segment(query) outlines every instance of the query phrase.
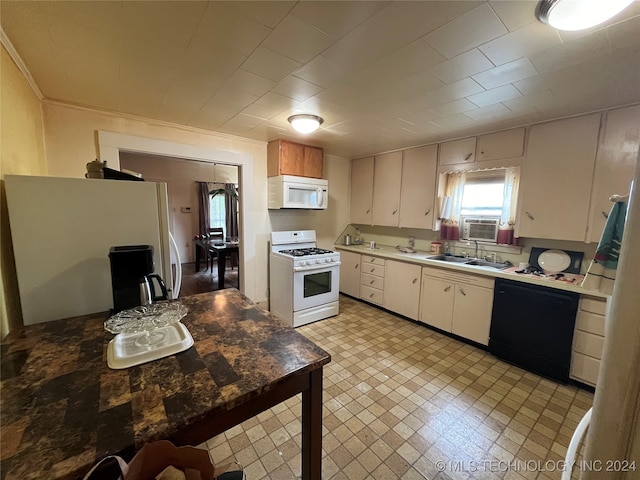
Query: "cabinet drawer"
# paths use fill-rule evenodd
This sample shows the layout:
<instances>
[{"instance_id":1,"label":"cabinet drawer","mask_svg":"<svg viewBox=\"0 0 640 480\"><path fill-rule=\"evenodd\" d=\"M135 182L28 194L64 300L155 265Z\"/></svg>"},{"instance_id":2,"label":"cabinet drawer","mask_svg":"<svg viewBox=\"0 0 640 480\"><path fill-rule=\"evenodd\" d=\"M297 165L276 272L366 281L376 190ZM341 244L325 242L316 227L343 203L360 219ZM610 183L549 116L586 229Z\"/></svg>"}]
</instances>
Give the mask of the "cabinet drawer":
<instances>
[{"instance_id":1,"label":"cabinet drawer","mask_svg":"<svg viewBox=\"0 0 640 480\"><path fill-rule=\"evenodd\" d=\"M446 270L428 267L422 267L422 274L426 275L445 281L468 284L488 288L493 288L495 281L493 277L483 276L463 273L451 270Z\"/></svg>"},{"instance_id":2,"label":"cabinet drawer","mask_svg":"<svg viewBox=\"0 0 640 480\"><path fill-rule=\"evenodd\" d=\"M600 360L578 353L573 353L570 372L571 373L571 377L575 379L591 385L595 387L597 382L600 365Z\"/></svg>"},{"instance_id":3,"label":"cabinet drawer","mask_svg":"<svg viewBox=\"0 0 640 480\"><path fill-rule=\"evenodd\" d=\"M604 340L604 337L585 332L579 330L575 332L574 338L573 349L575 352L580 353L599 359L601 359Z\"/></svg>"},{"instance_id":4,"label":"cabinet drawer","mask_svg":"<svg viewBox=\"0 0 640 480\"><path fill-rule=\"evenodd\" d=\"M385 267L383 266L378 265L370 263L367 263L363 262L362 267L362 273L365 274L376 275L374 276L384 277L385 271Z\"/></svg>"},{"instance_id":5,"label":"cabinet drawer","mask_svg":"<svg viewBox=\"0 0 640 480\"><path fill-rule=\"evenodd\" d=\"M371 287L380 290L384 290L384 279L383 277L366 274L362 273L361 276L361 285Z\"/></svg>"},{"instance_id":6,"label":"cabinet drawer","mask_svg":"<svg viewBox=\"0 0 640 480\"><path fill-rule=\"evenodd\" d=\"M379 305L383 305L383 291L378 289L372 288L366 285L361 285L361 297L362 299Z\"/></svg>"},{"instance_id":7,"label":"cabinet drawer","mask_svg":"<svg viewBox=\"0 0 640 480\"><path fill-rule=\"evenodd\" d=\"M366 255L362 255L362 261L364 262L373 264L381 266L385 266L385 259L383 258Z\"/></svg>"},{"instance_id":8,"label":"cabinet drawer","mask_svg":"<svg viewBox=\"0 0 640 480\"><path fill-rule=\"evenodd\" d=\"M577 315L576 322L576 329L594 334L600 336L604 336L605 330L605 318L604 316L580 310L579 310Z\"/></svg>"},{"instance_id":9,"label":"cabinet drawer","mask_svg":"<svg viewBox=\"0 0 640 480\"><path fill-rule=\"evenodd\" d=\"M582 297L579 308L584 311L593 313L604 316L606 313L606 301L592 298Z\"/></svg>"}]
</instances>

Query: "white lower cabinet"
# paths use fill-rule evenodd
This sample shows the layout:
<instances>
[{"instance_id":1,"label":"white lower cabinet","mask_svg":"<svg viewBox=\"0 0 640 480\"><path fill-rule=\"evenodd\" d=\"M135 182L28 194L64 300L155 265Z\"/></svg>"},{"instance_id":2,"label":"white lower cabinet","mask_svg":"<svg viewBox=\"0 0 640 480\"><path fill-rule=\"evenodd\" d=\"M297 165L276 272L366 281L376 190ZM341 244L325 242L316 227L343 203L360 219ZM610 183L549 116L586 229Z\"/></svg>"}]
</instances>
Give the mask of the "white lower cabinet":
<instances>
[{"instance_id":1,"label":"white lower cabinet","mask_svg":"<svg viewBox=\"0 0 640 480\"><path fill-rule=\"evenodd\" d=\"M422 272L423 276L422 280L421 297L419 313L419 320L427 324L445 331L450 332L483 345L488 345L493 301L493 292L494 278L426 267L423 267Z\"/></svg>"},{"instance_id":2,"label":"white lower cabinet","mask_svg":"<svg viewBox=\"0 0 640 480\"><path fill-rule=\"evenodd\" d=\"M571 362L570 377L581 382L596 387L604 342L606 310L606 300L587 297L583 296L580 301L575 326Z\"/></svg>"},{"instance_id":3,"label":"white lower cabinet","mask_svg":"<svg viewBox=\"0 0 640 480\"><path fill-rule=\"evenodd\" d=\"M396 313L403 315L412 319L418 319L419 309L421 277L421 266L397 261L387 260L385 268L385 282L383 307Z\"/></svg>"},{"instance_id":4,"label":"white lower cabinet","mask_svg":"<svg viewBox=\"0 0 640 480\"><path fill-rule=\"evenodd\" d=\"M345 251L340 252L340 270L340 292L359 298L360 297L361 271L360 265L361 263L361 255L357 253Z\"/></svg>"}]
</instances>

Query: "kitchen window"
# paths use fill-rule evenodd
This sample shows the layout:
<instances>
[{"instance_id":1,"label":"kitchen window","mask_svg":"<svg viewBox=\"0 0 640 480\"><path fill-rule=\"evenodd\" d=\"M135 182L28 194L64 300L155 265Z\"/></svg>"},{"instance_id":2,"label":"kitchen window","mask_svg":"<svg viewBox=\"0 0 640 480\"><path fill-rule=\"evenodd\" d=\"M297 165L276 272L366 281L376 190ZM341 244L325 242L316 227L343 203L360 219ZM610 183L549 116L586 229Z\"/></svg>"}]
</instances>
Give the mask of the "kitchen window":
<instances>
[{"instance_id":1,"label":"kitchen window","mask_svg":"<svg viewBox=\"0 0 640 480\"><path fill-rule=\"evenodd\" d=\"M496 244L517 245L517 240L514 236L515 217L520 171L520 167L508 167L489 170L447 173L445 189L441 209L441 239L446 240L457 240L461 238L460 232L461 218L466 217L491 218L500 218Z\"/></svg>"}]
</instances>

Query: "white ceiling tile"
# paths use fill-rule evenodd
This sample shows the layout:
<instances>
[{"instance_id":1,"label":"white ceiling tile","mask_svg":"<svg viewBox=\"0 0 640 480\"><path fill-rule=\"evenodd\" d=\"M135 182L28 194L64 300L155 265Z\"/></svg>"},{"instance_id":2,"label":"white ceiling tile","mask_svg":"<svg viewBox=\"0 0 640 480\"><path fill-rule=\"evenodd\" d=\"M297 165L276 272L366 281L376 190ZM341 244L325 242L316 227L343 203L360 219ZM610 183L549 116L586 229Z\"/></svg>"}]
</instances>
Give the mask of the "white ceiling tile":
<instances>
[{"instance_id":1,"label":"white ceiling tile","mask_svg":"<svg viewBox=\"0 0 640 480\"><path fill-rule=\"evenodd\" d=\"M231 54L239 53L247 56L251 54L271 31L269 27L251 18L244 15L235 8L230 7L245 2L209 2L205 13L195 32L189 47L200 52L202 59L206 59L208 50L219 51L223 49Z\"/></svg>"},{"instance_id":2,"label":"white ceiling tile","mask_svg":"<svg viewBox=\"0 0 640 480\"><path fill-rule=\"evenodd\" d=\"M637 16L616 24L607 28L606 32L608 36L611 49L613 51L620 48L625 48L640 45L640 14ZM640 2L637 2L633 5L640 10Z\"/></svg>"},{"instance_id":3,"label":"white ceiling tile","mask_svg":"<svg viewBox=\"0 0 640 480\"><path fill-rule=\"evenodd\" d=\"M511 110L501 103L496 103L485 107L477 108L464 112L464 114L474 120L482 120L490 117L497 118L507 115L513 114Z\"/></svg>"},{"instance_id":4,"label":"white ceiling tile","mask_svg":"<svg viewBox=\"0 0 640 480\"><path fill-rule=\"evenodd\" d=\"M560 70L566 67L590 60L595 57L610 54L606 31L600 30L589 35L574 39L573 41L556 45L534 54L529 57L532 63L540 73L548 73Z\"/></svg>"},{"instance_id":5,"label":"white ceiling tile","mask_svg":"<svg viewBox=\"0 0 640 480\"><path fill-rule=\"evenodd\" d=\"M169 121L181 124L187 124L193 117L195 112L199 111L206 103L214 92L209 92L204 89L195 89L190 86L179 85L174 83L170 86L161 103L158 110L158 114L171 119Z\"/></svg>"},{"instance_id":6,"label":"white ceiling tile","mask_svg":"<svg viewBox=\"0 0 640 480\"><path fill-rule=\"evenodd\" d=\"M428 93L428 96L439 102L438 105L441 105L447 102L466 97L470 97L476 94L480 94L485 91L481 86L470 78L466 78L436 89Z\"/></svg>"},{"instance_id":7,"label":"white ceiling tile","mask_svg":"<svg viewBox=\"0 0 640 480\"><path fill-rule=\"evenodd\" d=\"M508 84L537 75L538 72L527 58L523 58L499 66L473 76L472 78L487 90L500 86Z\"/></svg>"},{"instance_id":8,"label":"white ceiling tile","mask_svg":"<svg viewBox=\"0 0 640 480\"><path fill-rule=\"evenodd\" d=\"M462 126L467 125L473 122L473 120L465 115L461 113L459 114L449 115L430 122L431 124L436 125L443 128L458 128Z\"/></svg>"},{"instance_id":9,"label":"white ceiling tile","mask_svg":"<svg viewBox=\"0 0 640 480\"><path fill-rule=\"evenodd\" d=\"M515 98L503 101L504 105L514 112L525 112L533 110L538 111L543 111L556 106L562 102L549 90L545 89Z\"/></svg>"},{"instance_id":10,"label":"white ceiling tile","mask_svg":"<svg viewBox=\"0 0 640 480\"><path fill-rule=\"evenodd\" d=\"M330 37L336 40L350 32L355 28L388 4L388 2L378 1L345 2L299 1L290 13L303 21L315 27Z\"/></svg>"},{"instance_id":11,"label":"white ceiling tile","mask_svg":"<svg viewBox=\"0 0 640 480\"><path fill-rule=\"evenodd\" d=\"M556 30L547 25L540 22L535 22L528 25L523 28L500 37L487 43L479 48L494 64L499 65L527 56L562 43Z\"/></svg>"},{"instance_id":12,"label":"white ceiling tile","mask_svg":"<svg viewBox=\"0 0 640 480\"><path fill-rule=\"evenodd\" d=\"M465 78L494 67L493 63L488 60L480 50L476 49L472 49L440 64L432 68L429 72L446 84Z\"/></svg>"},{"instance_id":13,"label":"white ceiling tile","mask_svg":"<svg viewBox=\"0 0 640 480\"><path fill-rule=\"evenodd\" d=\"M172 1L154 2L126 2L120 2L123 17L122 28L126 31L135 31L139 36L144 37L152 41L158 40L169 43L173 43L184 47L188 46L194 33L204 14L207 7L206 2L176 2ZM148 20L142 24L138 19L142 17Z\"/></svg>"},{"instance_id":14,"label":"white ceiling tile","mask_svg":"<svg viewBox=\"0 0 640 480\"><path fill-rule=\"evenodd\" d=\"M483 4L470 11L423 37L427 42L448 59L452 58L507 33L507 30L495 13L487 4Z\"/></svg>"},{"instance_id":15,"label":"white ceiling tile","mask_svg":"<svg viewBox=\"0 0 640 480\"><path fill-rule=\"evenodd\" d=\"M349 66L354 69L359 69L418 39L446 21L445 17L433 6L428 2L392 2L348 34L339 40L326 50L323 55L334 62Z\"/></svg>"},{"instance_id":16,"label":"white ceiling tile","mask_svg":"<svg viewBox=\"0 0 640 480\"><path fill-rule=\"evenodd\" d=\"M267 37L261 45L301 63L307 62L316 56L326 48L333 42L331 38L313 26L305 23L292 15L288 15L284 19Z\"/></svg>"},{"instance_id":17,"label":"white ceiling tile","mask_svg":"<svg viewBox=\"0 0 640 480\"><path fill-rule=\"evenodd\" d=\"M417 40L398 50L388 55L379 61L347 77L344 81L353 86L358 86L358 88L379 89L397 81L427 70L434 65L438 64L445 59L430 46L421 40Z\"/></svg>"},{"instance_id":18,"label":"white ceiling tile","mask_svg":"<svg viewBox=\"0 0 640 480\"><path fill-rule=\"evenodd\" d=\"M271 90L276 84L276 82L239 68L229 79L227 83L231 88L253 94L257 96L262 96Z\"/></svg>"},{"instance_id":19,"label":"white ceiling tile","mask_svg":"<svg viewBox=\"0 0 640 480\"><path fill-rule=\"evenodd\" d=\"M448 20L452 20L477 7L482 4L485 0L479 1L466 0L462 1L440 0L440 1L429 0L431 4L437 8Z\"/></svg>"},{"instance_id":20,"label":"white ceiling tile","mask_svg":"<svg viewBox=\"0 0 640 480\"><path fill-rule=\"evenodd\" d=\"M539 2L536 0L530 0L526 1L520 0L492 0L488 3L493 9L508 29L510 31L514 31L534 22L538 22L536 15L536 9Z\"/></svg>"},{"instance_id":21,"label":"white ceiling tile","mask_svg":"<svg viewBox=\"0 0 640 480\"><path fill-rule=\"evenodd\" d=\"M296 105L299 102L297 102L291 98L271 92L270 92L260 97L256 102L259 104L270 108L279 112L289 109Z\"/></svg>"},{"instance_id":22,"label":"white ceiling tile","mask_svg":"<svg viewBox=\"0 0 640 480\"><path fill-rule=\"evenodd\" d=\"M225 4L238 11L244 15L270 28L276 27L294 6L297 2L280 0L278 1L245 1L209 2L211 8L212 3L215 7L217 3Z\"/></svg>"},{"instance_id":23,"label":"white ceiling tile","mask_svg":"<svg viewBox=\"0 0 640 480\"><path fill-rule=\"evenodd\" d=\"M437 114L441 116L445 116L460 113L466 112L477 108L477 105L467 100L466 98L462 98L430 109Z\"/></svg>"},{"instance_id":24,"label":"white ceiling tile","mask_svg":"<svg viewBox=\"0 0 640 480\"><path fill-rule=\"evenodd\" d=\"M268 106L262 105L257 103L253 103L244 109L242 113L267 121L275 116L280 113L280 112Z\"/></svg>"},{"instance_id":25,"label":"white ceiling tile","mask_svg":"<svg viewBox=\"0 0 640 480\"><path fill-rule=\"evenodd\" d=\"M300 63L294 61L269 49L262 47L258 47L250 57L245 62L242 67L243 69L274 81L278 82L300 67Z\"/></svg>"},{"instance_id":26,"label":"white ceiling tile","mask_svg":"<svg viewBox=\"0 0 640 480\"><path fill-rule=\"evenodd\" d=\"M321 91L322 87L315 85L295 76L291 75L280 82L273 88L273 92L292 98L298 101L303 101L311 97Z\"/></svg>"},{"instance_id":27,"label":"white ceiling tile","mask_svg":"<svg viewBox=\"0 0 640 480\"><path fill-rule=\"evenodd\" d=\"M474 95L468 96L468 99L480 107L482 107L518 97L522 94L512 85L509 84L479 93Z\"/></svg>"},{"instance_id":28,"label":"white ceiling tile","mask_svg":"<svg viewBox=\"0 0 640 480\"><path fill-rule=\"evenodd\" d=\"M325 57L321 55L308 62L294 73L294 76L304 80L308 82L325 88L330 86L345 76L347 72L347 67L333 62Z\"/></svg>"}]
</instances>

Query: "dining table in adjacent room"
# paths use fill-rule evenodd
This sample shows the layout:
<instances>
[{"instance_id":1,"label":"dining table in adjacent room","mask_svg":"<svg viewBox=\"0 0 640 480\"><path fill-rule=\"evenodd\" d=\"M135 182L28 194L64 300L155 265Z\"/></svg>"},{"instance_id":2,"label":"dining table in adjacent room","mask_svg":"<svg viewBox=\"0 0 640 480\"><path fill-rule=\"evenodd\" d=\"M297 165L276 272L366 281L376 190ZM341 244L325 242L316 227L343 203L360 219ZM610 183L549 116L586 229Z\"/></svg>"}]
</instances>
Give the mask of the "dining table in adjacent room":
<instances>
[{"instance_id":1,"label":"dining table in adjacent room","mask_svg":"<svg viewBox=\"0 0 640 480\"><path fill-rule=\"evenodd\" d=\"M195 251L195 271L199 272L202 251L209 252L214 252L217 254L218 288L221 289L225 288L225 279L224 279L227 261L227 258L230 257L233 252L239 253L239 242L235 241L229 241L221 242L218 240L194 238L194 242L196 246ZM240 283L240 278L238 278L238 286Z\"/></svg>"},{"instance_id":2,"label":"dining table in adjacent room","mask_svg":"<svg viewBox=\"0 0 640 480\"><path fill-rule=\"evenodd\" d=\"M2 375L0 384L2 453L1 467L3 479L78 479L83 477L97 461L109 455L120 455L128 462L146 443L166 439L177 445L198 445L282 402L301 393L301 473L304 480L320 480L322 457L322 401L323 367L331 361L330 354L252 302L237 289L226 289L184 297L178 301L187 311L181 322L193 338L193 346L181 352L132 366L113 369L108 364L109 343L117 338L105 330L104 323L110 316L107 312L42 323L14 329L0 342Z\"/></svg>"}]
</instances>

